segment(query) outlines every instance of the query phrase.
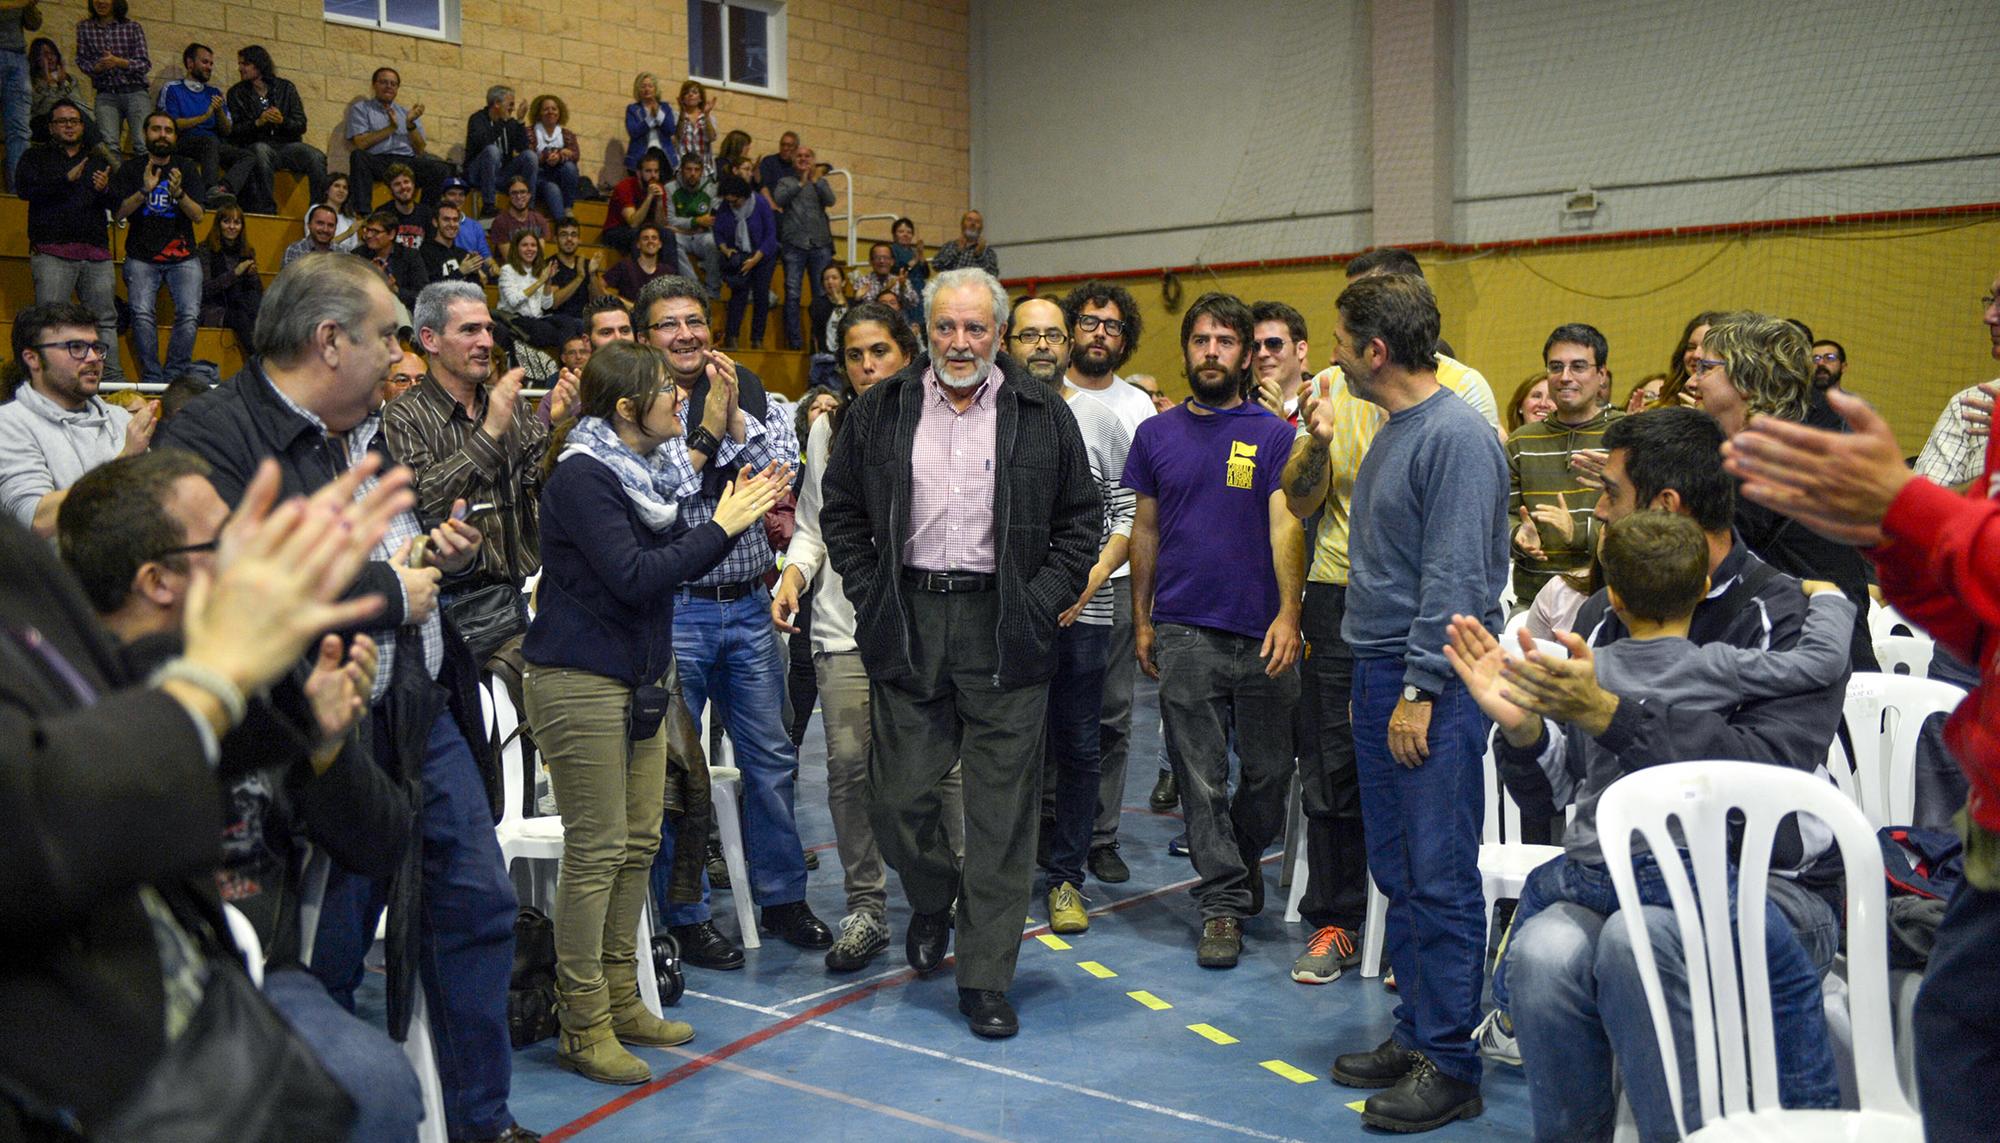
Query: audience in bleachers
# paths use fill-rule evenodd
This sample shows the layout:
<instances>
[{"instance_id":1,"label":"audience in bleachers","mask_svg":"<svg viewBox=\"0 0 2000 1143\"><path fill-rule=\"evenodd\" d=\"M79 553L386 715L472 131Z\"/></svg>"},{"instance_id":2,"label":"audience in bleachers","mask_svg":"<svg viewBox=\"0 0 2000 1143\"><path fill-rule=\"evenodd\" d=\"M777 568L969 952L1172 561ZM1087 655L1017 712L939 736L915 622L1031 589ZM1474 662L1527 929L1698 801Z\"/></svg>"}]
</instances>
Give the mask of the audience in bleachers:
<instances>
[{"instance_id":1,"label":"audience in bleachers","mask_svg":"<svg viewBox=\"0 0 2000 1143\"><path fill-rule=\"evenodd\" d=\"M182 61L184 79L161 87L157 106L174 118L177 135L175 153L192 159L197 163L211 202L222 195L231 195L247 183L255 165L248 152L227 141L234 132L224 90L209 83L214 68L213 50L206 45L192 42L184 49Z\"/></svg>"},{"instance_id":2,"label":"audience in bleachers","mask_svg":"<svg viewBox=\"0 0 2000 1143\"><path fill-rule=\"evenodd\" d=\"M583 278L575 277L566 288L553 286L552 279L560 264L556 259L543 255L543 241L532 232L523 230L514 240L499 274L500 310L533 346L551 354L557 352L564 341L582 331L581 320L554 311L583 288Z\"/></svg>"},{"instance_id":3,"label":"audience in bleachers","mask_svg":"<svg viewBox=\"0 0 2000 1143\"><path fill-rule=\"evenodd\" d=\"M783 323L787 350L801 350L808 344L799 324L805 282L812 281L816 299L824 272L835 256L828 210L835 201L834 191L824 177L815 173L816 155L812 148L801 145L794 150L791 170L771 190L772 202L779 211L778 232L784 269Z\"/></svg>"},{"instance_id":4,"label":"audience in bleachers","mask_svg":"<svg viewBox=\"0 0 2000 1143\"><path fill-rule=\"evenodd\" d=\"M29 144L44 144L50 140L49 120L57 104L67 101L84 110L83 144L86 148L99 154L106 163L115 165L116 160L104 143L103 135L81 92L77 81L65 65L61 49L52 38L39 37L30 45L27 54L32 92L28 118L29 138L21 143L23 157ZM9 172L9 187L19 194L20 189ZM8 145L11 154L15 144L11 139Z\"/></svg>"},{"instance_id":5,"label":"audience in bleachers","mask_svg":"<svg viewBox=\"0 0 2000 1143\"><path fill-rule=\"evenodd\" d=\"M671 159L675 148L675 118L672 108L662 100L658 77L650 72L640 72L634 79L631 95L633 101L626 108L625 119L627 142L624 161L627 172L636 174L641 158L656 152Z\"/></svg>"},{"instance_id":6,"label":"audience in bleachers","mask_svg":"<svg viewBox=\"0 0 2000 1143\"><path fill-rule=\"evenodd\" d=\"M490 242L496 249L511 246L516 236L522 233L532 233L545 242L552 237L551 220L534 207L534 185L529 179L517 175L508 180L505 186L505 204L492 220L488 232Z\"/></svg>"},{"instance_id":7,"label":"audience in bleachers","mask_svg":"<svg viewBox=\"0 0 2000 1143\"><path fill-rule=\"evenodd\" d=\"M248 210L273 214L278 209L273 174L286 170L306 177L312 201L320 201L327 180L326 155L304 139L309 124L296 85L279 76L269 51L253 43L237 52L239 81L228 90L227 111L233 129L228 140L244 151L250 161L243 181L237 185L238 196Z\"/></svg>"},{"instance_id":8,"label":"audience in bleachers","mask_svg":"<svg viewBox=\"0 0 2000 1143\"><path fill-rule=\"evenodd\" d=\"M965 267L976 267L996 276L999 274L997 253L987 244L984 234L983 216L977 210L968 210L961 218L960 236L944 244L931 260L931 270L939 272Z\"/></svg>"},{"instance_id":9,"label":"audience in bleachers","mask_svg":"<svg viewBox=\"0 0 2000 1143\"><path fill-rule=\"evenodd\" d=\"M1510 476L1510 515L1519 521L1512 537L1514 597L1521 604L1534 599L1546 583L1557 576L1574 574L1588 565L1598 543L1587 489L1572 468L1571 457L1579 451L1597 449L1606 427L1625 414L1606 403L1609 345L1602 332L1584 323L1570 323L1557 327L1545 341L1547 410L1541 417L1527 418L1506 439Z\"/></svg>"},{"instance_id":10,"label":"audience in bleachers","mask_svg":"<svg viewBox=\"0 0 2000 1143\"><path fill-rule=\"evenodd\" d=\"M712 112L720 98L697 79L687 79L681 84L677 98L677 120L672 127L672 148L670 153L673 165L677 170L692 155L701 161L701 179L708 180L715 165L715 147L719 134Z\"/></svg>"},{"instance_id":11,"label":"audience in bleachers","mask_svg":"<svg viewBox=\"0 0 2000 1143\"><path fill-rule=\"evenodd\" d=\"M423 260L431 282L453 280L482 284L492 279L494 273L489 262L479 254L466 250L457 242L465 221L461 208L444 202L438 206L432 217L430 234L418 251Z\"/></svg>"},{"instance_id":12,"label":"audience in bleachers","mask_svg":"<svg viewBox=\"0 0 2000 1143\"><path fill-rule=\"evenodd\" d=\"M751 308L750 349L763 349L770 307L770 288L779 255L776 217L767 198L738 175L724 175L717 190L725 208L715 214L713 233L720 260L721 282L730 288L720 347L727 350L736 346L746 305Z\"/></svg>"},{"instance_id":13,"label":"audience in bleachers","mask_svg":"<svg viewBox=\"0 0 2000 1143\"><path fill-rule=\"evenodd\" d=\"M0 405L0 514L44 536L53 535L66 490L91 469L119 456L144 452L154 431L154 412L148 407L133 415L98 396L108 345L99 336L94 313L72 302L63 300L33 305L14 316L5 384L11 387L11 399Z\"/></svg>"},{"instance_id":14,"label":"audience in bleachers","mask_svg":"<svg viewBox=\"0 0 2000 1143\"><path fill-rule=\"evenodd\" d=\"M97 122L106 145L116 151L122 145L128 157L145 151L143 122L154 106L148 89L151 64L144 27L129 16L127 0L88 0L88 15L76 25L76 67L92 78Z\"/></svg>"},{"instance_id":15,"label":"audience in bleachers","mask_svg":"<svg viewBox=\"0 0 2000 1143\"><path fill-rule=\"evenodd\" d=\"M536 97L531 108L531 145L537 160L538 191L540 198L548 207L548 217L558 221L569 217L578 194L580 145L576 136L568 127L569 109L561 98L552 94Z\"/></svg>"},{"instance_id":16,"label":"audience in bleachers","mask_svg":"<svg viewBox=\"0 0 2000 1143\"><path fill-rule=\"evenodd\" d=\"M639 228L647 224L663 227L668 225L671 209L670 192L664 180L665 154L648 153L639 159L633 172L616 183L609 197L602 242L622 254L632 254Z\"/></svg>"},{"instance_id":17,"label":"audience in bleachers","mask_svg":"<svg viewBox=\"0 0 2000 1143\"><path fill-rule=\"evenodd\" d=\"M527 179L532 190L540 173L540 161L530 145L517 96L510 86L496 85L487 89L485 106L469 116L465 135L464 166L465 176L480 195L484 213L489 217L497 212L502 200L498 191L516 176Z\"/></svg>"},{"instance_id":18,"label":"audience in bleachers","mask_svg":"<svg viewBox=\"0 0 2000 1143\"><path fill-rule=\"evenodd\" d=\"M304 235L286 248L281 265L286 266L308 254L340 252L334 241L340 219L338 212L333 206L322 203L309 207L306 215Z\"/></svg>"},{"instance_id":19,"label":"audience in bleachers","mask_svg":"<svg viewBox=\"0 0 2000 1143\"><path fill-rule=\"evenodd\" d=\"M635 306L644 288L657 277L673 273L672 259L663 244L669 240L661 224L648 221L637 226L630 254L604 274L604 286L630 306Z\"/></svg>"},{"instance_id":20,"label":"audience in bleachers","mask_svg":"<svg viewBox=\"0 0 2000 1143\"><path fill-rule=\"evenodd\" d=\"M715 231L715 186L703 181L703 166L697 156L682 155L677 179L669 197L668 227L674 233L679 272L682 276L703 282L714 299L721 295L721 256ZM696 263L697 257L701 261L698 274Z\"/></svg>"},{"instance_id":21,"label":"audience in bleachers","mask_svg":"<svg viewBox=\"0 0 2000 1143\"><path fill-rule=\"evenodd\" d=\"M353 185L354 210L364 212L372 208L375 180L385 178L390 166L400 164L412 168L417 186L421 188L427 201L435 201L444 181L453 173L448 163L427 153L430 143L421 121L426 107L421 101L407 107L397 101L403 82L397 69L385 66L376 69L371 78L371 97L350 103L343 130L350 147L349 170Z\"/></svg>"},{"instance_id":22,"label":"audience in bleachers","mask_svg":"<svg viewBox=\"0 0 2000 1143\"><path fill-rule=\"evenodd\" d=\"M186 370L192 361L202 295L202 265L197 255L194 226L204 218L203 183L193 161L175 154L176 127L173 115L156 109L143 117L144 154L127 160L109 180L115 218L128 223L123 265L140 381L157 384ZM160 362L155 314L162 289L171 292L174 319L165 366Z\"/></svg>"},{"instance_id":23,"label":"audience in bleachers","mask_svg":"<svg viewBox=\"0 0 2000 1143\"><path fill-rule=\"evenodd\" d=\"M106 212L115 209L109 158L84 144L86 120L82 106L70 100L56 103L49 113L49 141L31 148L17 169L13 186L28 205L27 234L36 301L41 305L78 299L95 318L98 339L107 349L102 371L106 380L123 380L118 347L114 265Z\"/></svg>"},{"instance_id":24,"label":"audience in bleachers","mask_svg":"<svg viewBox=\"0 0 2000 1143\"><path fill-rule=\"evenodd\" d=\"M393 210L383 209L368 216L359 229L361 241L354 253L373 264L383 276L392 293L398 298L406 309L414 309L418 293L430 282L428 268L418 251L396 244L393 233L399 221Z\"/></svg>"},{"instance_id":25,"label":"audience in bleachers","mask_svg":"<svg viewBox=\"0 0 2000 1143\"><path fill-rule=\"evenodd\" d=\"M244 209L233 200L223 200L213 212L209 233L200 246L199 259L203 274L199 325L229 329L236 337L239 346L247 350L253 343L252 333L264 290L255 250L247 241Z\"/></svg>"},{"instance_id":26,"label":"audience in bleachers","mask_svg":"<svg viewBox=\"0 0 2000 1143\"><path fill-rule=\"evenodd\" d=\"M361 220L373 210L356 202L352 195L352 183L349 175L343 172L330 175L324 197L325 204L333 207L338 217L334 243L337 249L352 251L358 247Z\"/></svg>"}]
</instances>

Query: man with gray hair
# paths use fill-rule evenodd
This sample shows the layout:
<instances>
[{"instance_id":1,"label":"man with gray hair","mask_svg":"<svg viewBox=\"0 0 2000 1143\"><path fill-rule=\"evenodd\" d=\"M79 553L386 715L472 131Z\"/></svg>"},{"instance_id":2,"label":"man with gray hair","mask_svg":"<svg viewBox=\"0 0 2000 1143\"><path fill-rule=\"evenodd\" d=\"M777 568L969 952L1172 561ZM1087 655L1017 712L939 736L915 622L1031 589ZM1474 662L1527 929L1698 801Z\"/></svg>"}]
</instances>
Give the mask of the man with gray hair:
<instances>
[{"instance_id":1,"label":"man with gray hair","mask_svg":"<svg viewBox=\"0 0 2000 1143\"><path fill-rule=\"evenodd\" d=\"M828 553L856 610L858 648L870 677L876 754L868 776L872 820L884 856L901 877L913 911L905 948L910 965L924 975L942 966L956 924L959 1007L976 1035L1001 1039L1019 1031L1008 998L1032 887L1037 791L1050 679L1056 666L1058 616L1078 602L1100 548L1101 500L1075 416L1053 387L1035 380L1001 351L1009 300L996 277L969 267L932 277L924 291L931 354L877 385L848 406L842 440L825 474L822 526ZM946 842L939 785L955 760L963 766L965 824L963 866Z\"/></svg>"},{"instance_id":2,"label":"man with gray hair","mask_svg":"<svg viewBox=\"0 0 2000 1143\"><path fill-rule=\"evenodd\" d=\"M414 987L420 982L428 1006L449 1132L455 1139L527 1140L508 1109L512 1054L506 1013L517 902L491 826L498 760L486 732L471 654L437 607L441 579L457 580L480 563L480 531L455 518L430 531L427 549L415 543L424 532L414 511L397 514L351 591L386 600L366 631L379 645L379 667L369 706L376 763L407 786L420 809L404 866L386 880L333 869L326 889L310 969L350 1012L384 906L390 907L388 1009L391 1035L406 1035ZM354 258L313 253L284 268L268 290L255 333L255 357L231 380L186 406L161 432L161 445L189 449L210 463L209 481L225 502L238 502L264 458L276 459L285 496L308 495L385 445L373 407L378 386L401 354L397 300L371 266ZM376 486L372 477L361 484L360 496Z\"/></svg>"},{"instance_id":3,"label":"man with gray hair","mask_svg":"<svg viewBox=\"0 0 2000 1143\"><path fill-rule=\"evenodd\" d=\"M491 651L513 634L525 633L526 615L519 588L539 567L539 498L541 466L551 423L566 414L575 401L576 381L565 378L533 407L520 395L525 373L519 367L495 377L494 325L482 287L464 280L433 281L419 293L412 317L417 343L429 365L429 373L406 393L390 402L382 414L384 435L391 452L412 469L417 514L426 527L441 526L459 500L469 506L465 519L487 536L476 571L447 591L447 608L482 595L507 599L518 612L518 624L484 625L475 653Z\"/></svg>"},{"instance_id":4,"label":"man with gray hair","mask_svg":"<svg viewBox=\"0 0 2000 1143\"><path fill-rule=\"evenodd\" d=\"M537 156L530 146L526 127L520 115L525 106L519 103L512 88L495 84L486 91L486 105L469 117L467 124L464 167L466 178L480 194L483 208L489 216L497 211L496 189L517 175L528 181L532 197L538 181Z\"/></svg>"}]
</instances>

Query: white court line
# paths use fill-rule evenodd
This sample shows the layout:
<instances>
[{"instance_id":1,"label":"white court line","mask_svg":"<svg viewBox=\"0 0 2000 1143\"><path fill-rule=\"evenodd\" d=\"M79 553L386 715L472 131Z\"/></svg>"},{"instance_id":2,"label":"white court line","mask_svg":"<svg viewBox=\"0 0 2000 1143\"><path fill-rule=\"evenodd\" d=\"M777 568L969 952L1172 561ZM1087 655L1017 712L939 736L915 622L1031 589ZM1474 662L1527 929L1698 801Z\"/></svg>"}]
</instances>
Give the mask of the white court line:
<instances>
[{"instance_id":1,"label":"white court line","mask_svg":"<svg viewBox=\"0 0 2000 1143\"><path fill-rule=\"evenodd\" d=\"M712 1065L727 1071L900 1120L944 1133L987 1143L1011 1143L1004 1137L992 1135L879 1103L740 1064L732 1060L721 1060ZM703 1053L681 1048L671 1048L664 1051L689 1059L701 1059Z\"/></svg>"},{"instance_id":2,"label":"white court line","mask_svg":"<svg viewBox=\"0 0 2000 1143\"><path fill-rule=\"evenodd\" d=\"M794 1007L818 999L852 989L864 987L893 977L911 970L905 966L890 969L869 977L855 979L781 1002L774 1007L778 1009Z\"/></svg>"},{"instance_id":3,"label":"white court line","mask_svg":"<svg viewBox=\"0 0 2000 1143\"><path fill-rule=\"evenodd\" d=\"M806 1021L805 1025L868 1042L1107 1102L1250 1138L1281 1143L1306 1143L1292 1137L1272 1134L1149 1102L1124 1098L1101 1090L1051 1079L1029 1073L904 1042L815 1019ZM689 990L686 995L774 1017L786 1018L790 1015L775 1008Z\"/></svg>"}]
</instances>

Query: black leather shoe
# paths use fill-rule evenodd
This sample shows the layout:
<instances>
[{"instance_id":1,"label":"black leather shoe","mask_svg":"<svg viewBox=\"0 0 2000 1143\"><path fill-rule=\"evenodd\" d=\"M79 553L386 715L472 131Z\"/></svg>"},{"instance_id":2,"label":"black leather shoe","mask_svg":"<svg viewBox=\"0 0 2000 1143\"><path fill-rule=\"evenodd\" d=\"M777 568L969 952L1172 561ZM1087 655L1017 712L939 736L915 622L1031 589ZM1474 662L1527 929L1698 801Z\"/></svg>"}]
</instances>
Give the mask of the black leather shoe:
<instances>
[{"instance_id":1,"label":"black leather shoe","mask_svg":"<svg viewBox=\"0 0 2000 1143\"><path fill-rule=\"evenodd\" d=\"M1162 771L1159 776L1148 798L1149 807L1154 813L1171 813L1179 803L1179 795L1176 781L1172 771Z\"/></svg>"},{"instance_id":2,"label":"black leather shoe","mask_svg":"<svg viewBox=\"0 0 2000 1143\"><path fill-rule=\"evenodd\" d=\"M913 913L906 933L906 956L911 967L921 975L927 975L935 971L942 965L948 950L952 925L950 912Z\"/></svg>"},{"instance_id":3,"label":"black leather shoe","mask_svg":"<svg viewBox=\"0 0 2000 1143\"><path fill-rule=\"evenodd\" d=\"M1019 1029L1018 1018L1003 992L990 990L960 988L958 1006L972 1032L982 1037L992 1039L1008 1038L1017 1034Z\"/></svg>"},{"instance_id":4,"label":"black leather shoe","mask_svg":"<svg viewBox=\"0 0 2000 1143\"><path fill-rule=\"evenodd\" d=\"M759 925L759 934L777 936L796 947L815 950L830 948L832 941L830 930L812 912L806 902L800 901L786 904L769 906L762 910Z\"/></svg>"},{"instance_id":5,"label":"black leather shoe","mask_svg":"<svg viewBox=\"0 0 2000 1143\"><path fill-rule=\"evenodd\" d=\"M1353 1088L1386 1088L1395 1085L1413 1070L1421 1054L1399 1046L1391 1037L1372 1051L1344 1054L1337 1057L1331 1068L1331 1076L1334 1081Z\"/></svg>"},{"instance_id":6,"label":"black leather shoe","mask_svg":"<svg viewBox=\"0 0 2000 1143\"><path fill-rule=\"evenodd\" d=\"M1369 1097L1360 1116L1365 1125L1399 1133L1412 1133L1432 1130L1459 1119L1469 1119L1483 1114L1483 1100L1478 1086L1442 1074L1426 1056L1415 1054L1415 1066L1392 1088Z\"/></svg>"},{"instance_id":7,"label":"black leather shoe","mask_svg":"<svg viewBox=\"0 0 2000 1143\"><path fill-rule=\"evenodd\" d=\"M711 920L694 924L670 926L669 931L680 945L682 964L716 970L741 970L745 962L743 951L717 928Z\"/></svg>"},{"instance_id":8,"label":"black leather shoe","mask_svg":"<svg viewBox=\"0 0 2000 1143\"><path fill-rule=\"evenodd\" d=\"M1111 884L1123 883L1130 880L1131 873L1129 868L1119 855L1116 842L1109 845L1091 848L1088 857L1088 867L1091 874L1099 881Z\"/></svg>"}]
</instances>

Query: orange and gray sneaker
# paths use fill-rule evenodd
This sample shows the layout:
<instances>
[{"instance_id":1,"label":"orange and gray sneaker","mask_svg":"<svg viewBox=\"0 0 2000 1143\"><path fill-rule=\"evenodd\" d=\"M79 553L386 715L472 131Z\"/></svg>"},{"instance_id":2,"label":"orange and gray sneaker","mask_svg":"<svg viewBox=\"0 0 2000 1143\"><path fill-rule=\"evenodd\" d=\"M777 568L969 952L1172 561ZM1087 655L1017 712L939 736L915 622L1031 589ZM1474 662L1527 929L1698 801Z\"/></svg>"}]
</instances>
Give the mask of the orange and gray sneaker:
<instances>
[{"instance_id":1,"label":"orange and gray sneaker","mask_svg":"<svg viewBox=\"0 0 2000 1143\"><path fill-rule=\"evenodd\" d=\"M1329 925L1317 929L1309 940L1305 950L1295 961L1290 975L1295 982L1315 985L1331 983L1341 977L1344 967L1356 963L1359 955L1351 932L1341 926Z\"/></svg>"}]
</instances>

